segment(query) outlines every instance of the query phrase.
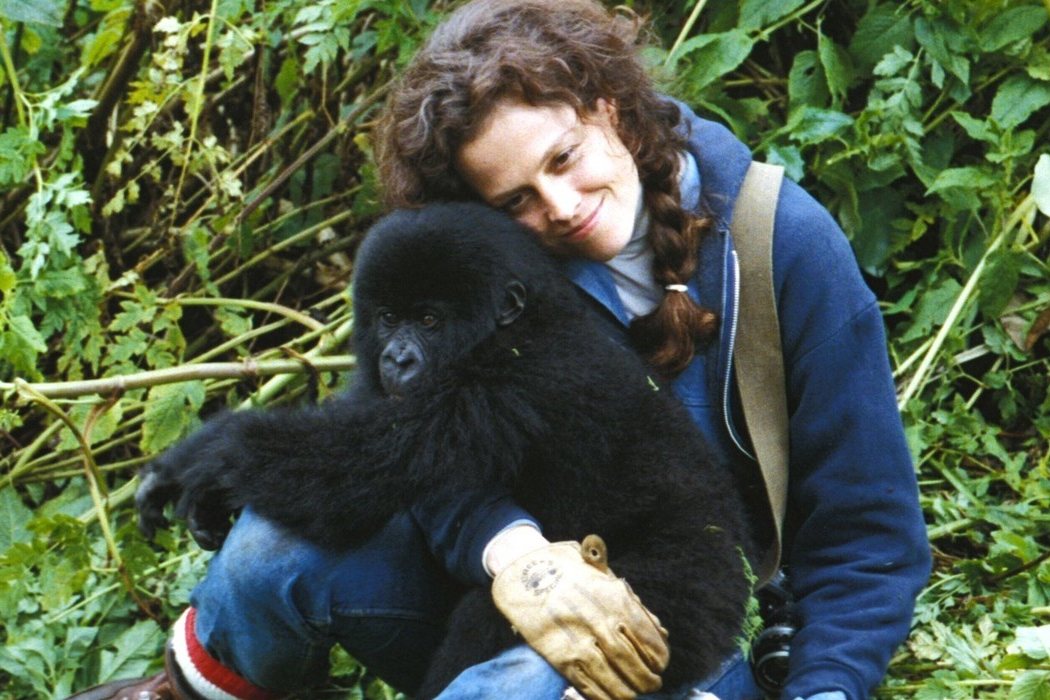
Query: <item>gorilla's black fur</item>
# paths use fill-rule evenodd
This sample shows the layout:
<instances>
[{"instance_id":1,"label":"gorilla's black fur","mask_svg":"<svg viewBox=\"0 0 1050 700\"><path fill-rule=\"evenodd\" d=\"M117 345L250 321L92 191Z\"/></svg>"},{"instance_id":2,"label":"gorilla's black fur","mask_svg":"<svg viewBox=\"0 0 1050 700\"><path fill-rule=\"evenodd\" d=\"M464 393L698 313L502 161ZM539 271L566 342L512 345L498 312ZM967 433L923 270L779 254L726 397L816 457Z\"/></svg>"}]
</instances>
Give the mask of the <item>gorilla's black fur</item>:
<instances>
[{"instance_id":1,"label":"gorilla's black fur","mask_svg":"<svg viewBox=\"0 0 1050 700\"><path fill-rule=\"evenodd\" d=\"M742 499L723 465L715 464L683 407L649 378L641 362L609 337L578 293L524 229L504 216L480 205L450 204L394 213L377 224L359 250L354 284L355 342L359 365L352 388L341 397L315 407L227 413L211 421L145 469L137 501L146 532L163 523L162 506L173 498L199 539L221 541L229 513L245 505L311 539L332 547L346 547L368 537L396 512L424 499L452 498L468 489L507 485L518 503L537 518L549 540L577 540L596 532L607 541L611 569L626 580L669 630L672 654L664 686L704 676L731 652L739 634L749 592L742 556L745 530ZM449 635L434 661L422 694L433 693L465 666L486 659L515 641L507 624L481 589L467 594L450 621ZM399 331L411 318L418 320L410 333Z\"/></svg>"}]
</instances>

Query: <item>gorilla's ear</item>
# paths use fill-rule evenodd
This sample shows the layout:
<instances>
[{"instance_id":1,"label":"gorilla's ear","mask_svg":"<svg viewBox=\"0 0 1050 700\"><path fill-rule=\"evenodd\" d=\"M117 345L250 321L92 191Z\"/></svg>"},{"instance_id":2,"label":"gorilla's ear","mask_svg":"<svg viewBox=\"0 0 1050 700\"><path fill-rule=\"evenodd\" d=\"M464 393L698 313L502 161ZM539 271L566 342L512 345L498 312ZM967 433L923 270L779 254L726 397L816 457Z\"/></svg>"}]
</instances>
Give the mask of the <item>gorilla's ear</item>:
<instances>
[{"instance_id":1,"label":"gorilla's ear","mask_svg":"<svg viewBox=\"0 0 1050 700\"><path fill-rule=\"evenodd\" d=\"M504 294L496 313L496 322L499 327L506 327L515 321L525 309L526 299L526 288L519 280L512 280L504 286Z\"/></svg>"}]
</instances>

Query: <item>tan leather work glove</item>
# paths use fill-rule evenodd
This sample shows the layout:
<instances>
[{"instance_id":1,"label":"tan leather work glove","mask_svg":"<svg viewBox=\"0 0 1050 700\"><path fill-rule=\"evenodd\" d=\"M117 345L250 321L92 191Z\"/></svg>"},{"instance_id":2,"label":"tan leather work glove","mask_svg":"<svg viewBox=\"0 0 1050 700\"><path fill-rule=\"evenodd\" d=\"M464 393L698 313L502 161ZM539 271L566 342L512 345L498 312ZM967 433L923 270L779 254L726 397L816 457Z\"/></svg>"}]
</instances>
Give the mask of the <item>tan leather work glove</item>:
<instances>
[{"instance_id":1,"label":"tan leather work glove","mask_svg":"<svg viewBox=\"0 0 1050 700\"><path fill-rule=\"evenodd\" d=\"M632 700L639 694L657 691L661 685L660 673L665 669L669 659L666 631L655 616L646 609L624 580L618 578L608 569L605 544L599 536L590 535L581 542L559 542L546 545L515 560L495 577L491 590L497 607L529 645L542 656L581 693L590 700Z\"/></svg>"}]
</instances>

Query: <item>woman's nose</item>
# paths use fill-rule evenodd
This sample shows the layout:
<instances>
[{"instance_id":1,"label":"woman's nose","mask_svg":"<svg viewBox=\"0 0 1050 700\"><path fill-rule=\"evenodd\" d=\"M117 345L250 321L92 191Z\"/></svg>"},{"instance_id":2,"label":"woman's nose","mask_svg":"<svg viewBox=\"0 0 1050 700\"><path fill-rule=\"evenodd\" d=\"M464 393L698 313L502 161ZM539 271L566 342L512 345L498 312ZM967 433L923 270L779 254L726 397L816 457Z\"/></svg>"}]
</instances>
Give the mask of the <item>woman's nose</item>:
<instances>
[{"instance_id":1,"label":"woman's nose","mask_svg":"<svg viewBox=\"0 0 1050 700\"><path fill-rule=\"evenodd\" d=\"M576 213L580 200L580 193L565 180L548 182L539 193L544 205L546 216L551 223L565 223L571 221Z\"/></svg>"}]
</instances>

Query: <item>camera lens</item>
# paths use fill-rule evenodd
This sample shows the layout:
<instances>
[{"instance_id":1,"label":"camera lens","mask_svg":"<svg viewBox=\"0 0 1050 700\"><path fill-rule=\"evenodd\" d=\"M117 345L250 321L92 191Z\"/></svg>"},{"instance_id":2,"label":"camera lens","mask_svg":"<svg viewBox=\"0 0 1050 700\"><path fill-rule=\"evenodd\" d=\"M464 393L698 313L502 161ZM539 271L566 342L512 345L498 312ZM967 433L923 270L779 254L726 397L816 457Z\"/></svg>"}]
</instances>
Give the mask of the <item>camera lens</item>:
<instances>
[{"instance_id":1,"label":"camera lens","mask_svg":"<svg viewBox=\"0 0 1050 700\"><path fill-rule=\"evenodd\" d=\"M790 643L796 629L790 624L775 624L767 628L756 638L752 648L752 668L756 683L764 692L773 693L781 690L788 674Z\"/></svg>"}]
</instances>

